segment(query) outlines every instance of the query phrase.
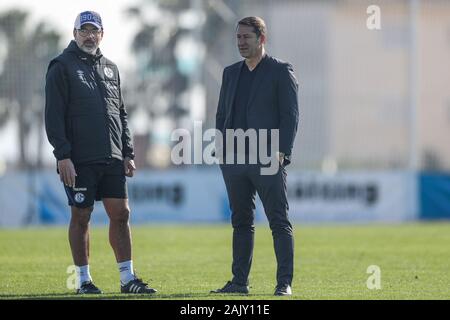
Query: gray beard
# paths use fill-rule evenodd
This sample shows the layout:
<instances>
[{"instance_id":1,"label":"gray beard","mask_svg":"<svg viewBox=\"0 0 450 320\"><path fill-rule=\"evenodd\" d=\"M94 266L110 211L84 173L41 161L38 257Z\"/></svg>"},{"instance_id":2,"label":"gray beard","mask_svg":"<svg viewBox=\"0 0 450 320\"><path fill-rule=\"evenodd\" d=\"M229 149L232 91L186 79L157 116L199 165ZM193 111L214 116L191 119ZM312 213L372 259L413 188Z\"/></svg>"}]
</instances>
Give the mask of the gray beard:
<instances>
[{"instance_id":1,"label":"gray beard","mask_svg":"<svg viewBox=\"0 0 450 320\"><path fill-rule=\"evenodd\" d=\"M99 47L92 48L94 49L89 49L83 46L84 47L80 47L81 50L86 53L90 55L95 55L98 48Z\"/></svg>"}]
</instances>

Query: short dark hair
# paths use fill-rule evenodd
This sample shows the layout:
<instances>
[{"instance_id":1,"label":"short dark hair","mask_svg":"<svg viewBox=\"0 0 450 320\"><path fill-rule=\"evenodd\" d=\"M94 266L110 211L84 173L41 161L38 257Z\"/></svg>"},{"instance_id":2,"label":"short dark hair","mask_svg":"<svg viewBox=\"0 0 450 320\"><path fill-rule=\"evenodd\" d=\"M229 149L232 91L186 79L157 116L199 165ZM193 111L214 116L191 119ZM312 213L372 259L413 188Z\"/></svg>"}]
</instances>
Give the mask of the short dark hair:
<instances>
[{"instance_id":1,"label":"short dark hair","mask_svg":"<svg viewBox=\"0 0 450 320\"><path fill-rule=\"evenodd\" d=\"M242 19L238 22L238 26L241 25L252 27L258 38L262 35L266 36L267 30L266 25L263 19L259 17L253 16L249 17L246 17Z\"/></svg>"}]
</instances>

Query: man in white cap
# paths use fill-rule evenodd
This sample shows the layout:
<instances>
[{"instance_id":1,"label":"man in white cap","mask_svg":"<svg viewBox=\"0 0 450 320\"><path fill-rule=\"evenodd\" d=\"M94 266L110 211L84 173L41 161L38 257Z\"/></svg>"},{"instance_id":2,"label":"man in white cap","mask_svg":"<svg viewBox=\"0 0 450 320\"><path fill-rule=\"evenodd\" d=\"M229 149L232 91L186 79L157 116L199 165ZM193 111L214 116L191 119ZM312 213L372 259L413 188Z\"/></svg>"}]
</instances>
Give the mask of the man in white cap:
<instances>
[{"instance_id":1,"label":"man in white cap","mask_svg":"<svg viewBox=\"0 0 450 320\"><path fill-rule=\"evenodd\" d=\"M129 222L130 209L128 203L126 177L132 177L135 171L133 147L127 121L127 114L122 97L118 69L115 64L103 56L99 48L103 35L103 24L99 14L92 11L84 11L77 16L73 31L74 39L62 53L50 62L47 73L46 84L45 122L48 139L54 148L54 154L57 161L57 171L64 186L71 212L69 231L69 241L79 280L78 294L96 294L103 293L93 283L89 270L89 223L95 200L101 200L110 219L109 240L114 252L120 274L121 292L139 294L156 292L134 274L131 245L131 236Z\"/></svg>"}]
</instances>

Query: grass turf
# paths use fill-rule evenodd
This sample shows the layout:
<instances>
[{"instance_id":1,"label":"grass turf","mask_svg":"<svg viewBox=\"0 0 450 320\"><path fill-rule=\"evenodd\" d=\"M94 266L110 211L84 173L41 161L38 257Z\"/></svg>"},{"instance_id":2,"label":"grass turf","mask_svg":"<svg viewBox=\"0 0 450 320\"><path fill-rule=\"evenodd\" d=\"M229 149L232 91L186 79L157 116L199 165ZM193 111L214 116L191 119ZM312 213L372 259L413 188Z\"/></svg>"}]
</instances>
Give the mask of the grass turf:
<instances>
[{"instance_id":1,"label":"grass turf","mask_svg":"<svg viewBox=\"0 0 450 320\"><path fill-rule=\"evenodd\" d=\"M157 295L149 297L120 295L119 276L112 250L109 245L107 227L92 227L90 240L91 246L91 273L96 283L106 294L99 296L77 296L65 285L70 274L65 272L72 261L65 227L48 227L13 230L0 230L0 299L87 299L91 298L124 299L259 299L450 299L450 257L449 253L450 235L450 222L440 223L395 224L391 225L365 225L295 226L295 272L292 297L273 297L276 266L270 230L263 224L256 226L255 246L252 270L250 276L250 295L211 295L208 291L223 286L231 277L231 227L227 225L160 225L132 227L134 266L140 276L159 291ZM381 270L381 290L369 290L365 284L370 275L366 271L369 265L378 265Z\"/></svg>"}]
</instances>

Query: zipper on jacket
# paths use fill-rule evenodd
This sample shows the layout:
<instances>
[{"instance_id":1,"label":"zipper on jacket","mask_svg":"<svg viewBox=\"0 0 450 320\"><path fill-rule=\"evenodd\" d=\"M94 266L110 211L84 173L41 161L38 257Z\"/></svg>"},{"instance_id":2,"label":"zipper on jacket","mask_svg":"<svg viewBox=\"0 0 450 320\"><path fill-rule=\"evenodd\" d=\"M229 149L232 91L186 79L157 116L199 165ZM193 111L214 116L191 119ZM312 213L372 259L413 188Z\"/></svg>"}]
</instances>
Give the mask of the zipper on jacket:
<instances>
[{"instance_id":1,"label":"zipper on jacket","mask_svg":"<svg viewBox=\"0 0 450 320\"><path fill-rule=\"evenodd\" d=\"M101 84L101 79L99 79L99 76L97 70L97 65L100 66L100 58L99 60L93 62L92 68L97 86L99 91L101 102L104 108L105 113L105 117L106 123L105 122L107 139L109 143L108 145L109 147L109 154L108 158L112 158L111 136L110 132L109 123L109 114L107 105L105 100L105 96L103 90L104 89Z\"/></svg>"}]
</instances>

